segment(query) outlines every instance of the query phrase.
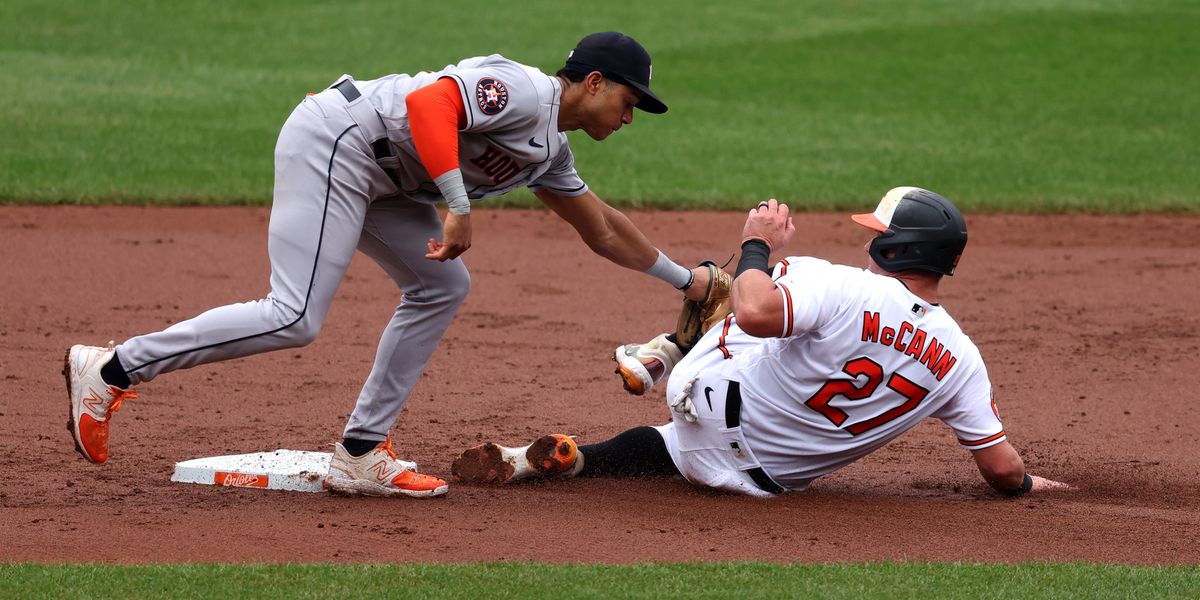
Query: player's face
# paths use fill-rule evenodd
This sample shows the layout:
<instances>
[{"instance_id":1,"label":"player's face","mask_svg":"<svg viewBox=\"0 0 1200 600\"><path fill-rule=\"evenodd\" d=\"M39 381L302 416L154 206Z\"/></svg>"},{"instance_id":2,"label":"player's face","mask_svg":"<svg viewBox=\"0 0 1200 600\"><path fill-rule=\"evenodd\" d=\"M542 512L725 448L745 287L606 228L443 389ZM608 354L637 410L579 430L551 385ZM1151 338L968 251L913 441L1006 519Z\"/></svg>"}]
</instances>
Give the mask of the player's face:
<instances>
[{"instance_id":1,"label":"player's face","mask_svg":"<svg viewBox=\"0 0 1200 600\"><path fill-rule=\"evenodd\" d=\"M634 89L626 85L605 80L596 93L592 95L583 119L582 127L589 136L596 140L603 140L626 124L633 123L633 110L639 99Z\"/></svg>"}]
</instances>

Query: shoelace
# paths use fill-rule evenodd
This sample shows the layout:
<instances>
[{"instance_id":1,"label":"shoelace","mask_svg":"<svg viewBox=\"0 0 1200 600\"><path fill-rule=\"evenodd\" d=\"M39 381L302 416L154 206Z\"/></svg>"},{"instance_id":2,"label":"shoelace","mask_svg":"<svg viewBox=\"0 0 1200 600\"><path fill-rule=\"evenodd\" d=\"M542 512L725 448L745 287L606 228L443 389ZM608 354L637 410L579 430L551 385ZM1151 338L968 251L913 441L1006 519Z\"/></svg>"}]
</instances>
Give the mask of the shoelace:
<instances>
[{"instance_id":1,"label":"shoelace","mask_svg":"<svg viewBox=\"0 0 1200 600\"><path fill-rule=\"evenodd\" d=\"M398 455L393 451L392 446L392 439L389 435L381 446L377 448L383 450L393 459L397 459Z\"/></svg>"},{"instance_id":2,"label":"shoelace","mask_svg":"<svg viewBox=\"0 0 1200 600\"><path fill-rule=\"evenodd\" d=\"M392 448L392 439L389 435L386 439L377 449L381 449L387 453L393 460L399 460L396 452ZM423 474L418 473L399 461L396 466L401 467L402 473L411 473L416 476L425 477Z\"/></svg>"},{"instance_id":3,"label":"shoelace","mask_svg":"<svg viewBox=\"0 0 1200 600\"><path fill-rule=\"evenodd\" d=\"M115 386L110 386L109 392L115 397L109 404L105 419L107 422L111 415L119 410L124 399L136 399L138 396L134 390L123 390Z\"/></svg>"}]
</instances>

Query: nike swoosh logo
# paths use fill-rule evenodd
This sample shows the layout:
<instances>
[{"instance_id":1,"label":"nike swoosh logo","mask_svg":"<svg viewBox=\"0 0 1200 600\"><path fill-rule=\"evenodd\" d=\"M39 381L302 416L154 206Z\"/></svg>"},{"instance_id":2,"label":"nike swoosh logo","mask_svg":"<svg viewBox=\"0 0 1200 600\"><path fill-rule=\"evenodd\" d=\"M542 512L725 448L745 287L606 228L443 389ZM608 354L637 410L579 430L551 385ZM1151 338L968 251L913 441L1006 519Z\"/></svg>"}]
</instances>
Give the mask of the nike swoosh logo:
<instances>
[{"instance_id":1,"label":"nike swoosh logo","mask_svg":"<svg viewBox=\"0 0 1200 600\"><path fill-rule=\"evenodd\" d=\"M711 396L710 395L714 388L709 387L705 387L704 393L710 412L712 412Z\"/></svg>"},{"instance_id":2,"label":"nike swoosh logo","mask_svg":"<svg viewBox=\"0 0 1200 600\"><path fill-rule=\"evenodd\" d=\"M544 146L536 142L536 138L531 138L529 141L529 145L530 145L537 148L543 148Z\"/></svg>"}]
</instances>

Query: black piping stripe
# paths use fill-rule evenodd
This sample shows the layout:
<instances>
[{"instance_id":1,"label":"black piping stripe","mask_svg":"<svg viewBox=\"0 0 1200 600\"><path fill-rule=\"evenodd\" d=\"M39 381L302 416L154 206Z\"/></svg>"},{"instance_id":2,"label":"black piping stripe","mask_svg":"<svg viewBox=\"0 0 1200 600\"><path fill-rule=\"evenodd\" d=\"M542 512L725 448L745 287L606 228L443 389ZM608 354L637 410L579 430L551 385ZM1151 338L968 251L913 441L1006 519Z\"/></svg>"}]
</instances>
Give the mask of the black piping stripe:
<instances>
[{"instance_id":1,"label":"black piping stripe","mask_svg":"<svg viewBox=\"0 0 1200 600\"><path fill-rule=\"evenodd\" d=\"M567 193L578 192L576 191L584 190L587 186L586 182L584 184L572 189L563 189L541 184L527 186L531 189L545 188L553 191Z\"/></svg>"},{"instance_id":2,"label":"black piping stripe","mask_svg":"<svg viewBox=\"0 0 1200 600\"><path fill-rule=\"evenodd\" d=\"M328 207L331 188L332 167L340 141L348 132L359 126L355 124L348 127L336 139L330 156L327 174L326 192L318 244L310 277L310 282L306 295L304 305L297 319L285 325L270 331L245 336L223 342L219 342L196 348L182 351L150 361L126 370L126 374L131 373L161 361L173 358L187 353L200 351L222 345L244 341L256 337L270 335L291 327L303 319L306 314L318 264L323 241L324 229L328 214Z\"/></svg>"}]
</instances>

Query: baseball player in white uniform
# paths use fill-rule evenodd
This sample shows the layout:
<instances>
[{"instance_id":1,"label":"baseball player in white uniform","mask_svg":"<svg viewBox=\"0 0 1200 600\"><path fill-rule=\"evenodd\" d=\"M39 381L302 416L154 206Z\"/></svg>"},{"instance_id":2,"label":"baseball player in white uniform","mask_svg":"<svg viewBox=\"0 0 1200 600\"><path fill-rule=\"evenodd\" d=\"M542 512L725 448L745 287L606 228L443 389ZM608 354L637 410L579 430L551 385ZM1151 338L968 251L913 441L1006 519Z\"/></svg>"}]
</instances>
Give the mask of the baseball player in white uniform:
<instances>
[{"instance_id":1,"label":"baseball player in white uniform","mask_svg":"<svg viewBox=\"0 0 1200 600\"><path fill-rule=\"evenodd\" d=\"M546 436L525 449L486 444L466 450L451 470L461 480L479 483L512 481L531 476L681 474L694 484L758 497L801 489L881 447L929 416L949 424L961 446L970 451L984 479L1001 494L1016 495L1065 485L1028 474L1019 455L1007 441L981 354L937 299L941 277L952 275L967 241L966 223L957 208L942 196L921 188L901 187L887 192L874 212L852 218L877 234L865 247L870 259L867 269L836 265L813 257L787 257L768 270L769 252L786 245L795 231L787 206L770 199L751 210L744 226L742 254L732 288L733 312L707 331L685 355L666 334L651 343L617 348L622 375L644 379L626 389L649 389L664 378L673 421L663 426L635 428L601 444L578 446L565 435Z\"/></svg>"},{"instance_id":2,"label":"baseball player in white uniform","mask_svg":"<svg viewBox=\"0 0 1200 600\"><path fill-rule=\"evenodd\" d=\"M376 261L403 292L403 299L382 335L372 369L335 451L326 487L344 494L435 496L448 490L445 481L401 468L388 434L430 357L468 291L471 277L459 256L471 246L471 204L524 186L573 227L592 250L617 264L661 278L694 299L704 292L712 272L704 268L687 269L666 258L626 216L604 203L577 174L565 131L581 129L598 141L633 121L633 108L660 114L668 108L650 89L651 57L638 42L620 33L606 32L583 37L554 77L498 55L467 59L438 71L358 81L344 75L325 91L305 97L284 124L275 150L275 183L269 228L270 292L265 299L216 308L156 333L138 336L108 348L77 345L67 351L64 369L71 404L69 424L78 452L95 464L108 460L109 421L124 401L135 397L132 387L174 370L310 343L316 338L335 292L356 248ZM443 225L435 205L444 200L449 208Z\"/></svg>"}]
</instances>

